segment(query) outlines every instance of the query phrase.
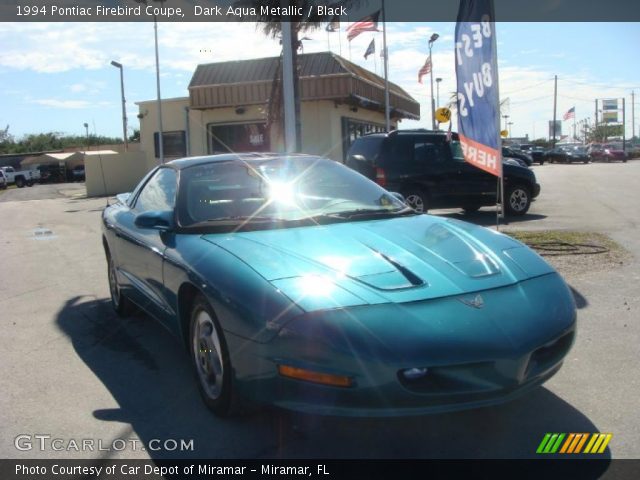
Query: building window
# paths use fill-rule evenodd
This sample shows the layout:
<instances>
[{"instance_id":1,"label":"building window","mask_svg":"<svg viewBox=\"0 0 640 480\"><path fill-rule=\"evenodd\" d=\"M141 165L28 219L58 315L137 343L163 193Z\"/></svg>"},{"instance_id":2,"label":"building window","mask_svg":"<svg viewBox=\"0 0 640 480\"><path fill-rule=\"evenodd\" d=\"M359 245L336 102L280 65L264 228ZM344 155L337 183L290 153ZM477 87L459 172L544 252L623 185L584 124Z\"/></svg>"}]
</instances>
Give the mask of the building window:
<instances>
[{"instance_id":1,"label":"building window","mask_svg":"<svg viewBox=\"0 0 640 480\"><path fill-rule=\"evenodd\" d=\"M265 123L243 123L239 124L212 124L208 125L209 149L210 154L245 152L258 152L269 151L270 144Z\"/></svg>"},{"instance_id":2,"label":"building window","mask_svg":"<svg viewBox=\"0 0 640 480\"><path fill-rule=\"evenodd\" d=\"M185 131L173 131L171 132L163 132L163 151L164 157L174 158L178 158L186 156L186 135ZM155 157L159 159L159 145L158 140L159 136L159 132L154 132L154 147Z\"/></svg>"},{"instance_id":3,"label":"building window","mask_svg":"<svg viewBox=\"0 0 640 480\"><path fill-rule=\"evenodd\" d=\"M346 159L347 153L352 143L358 138L364 135L372 133L385 132L385 126L380 124L353 119L345 117L342 117L343 163Z\"/></svg>"}]
</instances>

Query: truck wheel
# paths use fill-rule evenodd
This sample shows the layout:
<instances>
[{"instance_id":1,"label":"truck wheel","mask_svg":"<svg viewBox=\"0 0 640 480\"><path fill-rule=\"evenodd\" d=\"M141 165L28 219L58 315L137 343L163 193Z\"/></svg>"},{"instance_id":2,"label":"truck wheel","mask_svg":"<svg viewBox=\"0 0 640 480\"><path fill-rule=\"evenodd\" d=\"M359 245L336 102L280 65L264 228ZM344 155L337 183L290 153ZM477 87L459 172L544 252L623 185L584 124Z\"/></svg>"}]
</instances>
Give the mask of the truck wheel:
<instances>
[{"instance_id":1,"label":"truck wheel","mask_svg":"<svg viewBox=\"0 0 640 480\"><path fill-rule=\"evenodd\" d=\"M510 214L520 216L526 214L530 207L531 203L531 194L529 188L520 184L510 186L506 189L505 204L506 211Z\"/></svg>"},{"instance_id":2,"label":"truck wheel","mask_svg":"<svg viewBox=\"0 0 640 480\"><path fill-rule=\"evenodd\" d=\"M24 178L20 177L19 177L15 179L15 183L17 188L22 188L26 185L25 184Z\"/></svg>"},{"instance_id":3,"label":"truck wheel","mask_svg":"<svg viewBox=\"0 0 640 480\"><path fill-rule=\"evenodd\" d=\"M28 180L26 183L26 184L28 187L32 187L34 184L35 183L31 180Z\"/></svg>"},{"instance_id":4,"label":"truck wheel","mask_svg":"<svg viewBox=\"0 0 640 480\"><path fill-rule=\"evenodd\" d=\"M411 187L404 192L405 202L408 206L412 208L418 213L427 213L428 209L428 195L426 191L420 188L416 187Z\"/></svg>"}]
</instances>

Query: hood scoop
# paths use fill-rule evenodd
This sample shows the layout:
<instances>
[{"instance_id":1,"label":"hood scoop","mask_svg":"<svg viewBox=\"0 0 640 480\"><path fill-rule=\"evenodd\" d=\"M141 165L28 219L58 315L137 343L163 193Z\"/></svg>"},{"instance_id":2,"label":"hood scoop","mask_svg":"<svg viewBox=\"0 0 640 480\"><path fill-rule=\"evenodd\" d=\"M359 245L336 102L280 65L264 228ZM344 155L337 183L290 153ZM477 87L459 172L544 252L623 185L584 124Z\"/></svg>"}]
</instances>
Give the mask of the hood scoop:
<instances>
[{"instance_id":1,"label":"hood scoop","mask_svg":"<svg viewBox=\"0 0 640 480\"><path fill-rule=\"evenodd\" d=\"M356 280L378 289L383 290L394 290L425 286L429 285L409 269L388 256L373 248L368 245L366 245L375 255L384 260L392 266L394 270L387 272L370 275L365 275L354 278Z\"/></svg>"}]
</instances>

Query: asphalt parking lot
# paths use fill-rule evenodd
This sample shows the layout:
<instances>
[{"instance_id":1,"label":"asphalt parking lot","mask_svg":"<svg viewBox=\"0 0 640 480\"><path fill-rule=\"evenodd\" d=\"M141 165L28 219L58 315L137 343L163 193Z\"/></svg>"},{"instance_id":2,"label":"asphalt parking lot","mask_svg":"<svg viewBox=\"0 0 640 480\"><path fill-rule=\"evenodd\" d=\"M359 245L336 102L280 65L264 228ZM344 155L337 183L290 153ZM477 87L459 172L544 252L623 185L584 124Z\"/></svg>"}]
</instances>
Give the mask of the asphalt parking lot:
<instances>
[{"instance_id":1,"label":"asphalt parking lot","mask_svg":"<svg viewBox=\"0 0 640 480\"><path fill-rule=\"evenodd\" d=\"M0 359L4 372L0 379L0 457L5 458L359 458L512 458L535 457L535 450L546 432L606 432L614 434L607 454L614 458L640 458L640 381L636 371L640 353L640 236L638 230L640 223L640 160L627 163L534 166L543 191L526 216L501 228L508 230L571 229L606 233L631 253L630 259L616 268L566 276L578 299L579 327L576 343L559 373L546 384L526 396L505 405L457 413L398 419L352 419L296 415L267 409L239 419L220 420L209 413L200 400L186 355L170 335L143 314L121 321L110 310L105 258L100 239L100 215L106 199L85 199L79 183L0 192L0 318L2 329ZM133 448L88 451L41 449L35 440L31 449L19 451L13 443L18 435L46 435L63 440L62 447L72 440L92 439L110 447L114 439L128 439L158 446L167 440L193 440L193 451L163 449L152 451ZM492 226L496 216L491 208L466 217L455 211L435 212Z\"/></svg>"}]
</instances>

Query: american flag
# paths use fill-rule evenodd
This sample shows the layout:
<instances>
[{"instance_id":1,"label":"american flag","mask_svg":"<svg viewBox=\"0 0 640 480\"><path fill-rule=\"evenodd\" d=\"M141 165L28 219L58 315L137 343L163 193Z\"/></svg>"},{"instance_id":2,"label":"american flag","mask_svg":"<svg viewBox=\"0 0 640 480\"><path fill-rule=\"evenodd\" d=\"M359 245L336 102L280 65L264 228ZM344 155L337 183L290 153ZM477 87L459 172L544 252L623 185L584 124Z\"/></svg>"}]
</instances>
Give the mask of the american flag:
<instances>
[{"instance_id":1,"label":"american flag","mask_svg":"<svg viewBox=\"0 0 640 480\"><path fill-rule=\"evenodd\" d=\"M431 60L431 56L429 56L426 61L422 68L418 71L418 82L422 84L422 77L427 74L431 72L432 64Z\"/></svg>"},{"instance_id":2,"label":"american flag","mask_svg":"<svg viewBox=\"0 0 640 480\"><path fill-rule=\"evenodd\" d=\"M565 121L572 118L575 118L575 107L573 107L570 109L564 114L563 119Z\"/></svg>"},{"instance_id":3,"label":"american flag","mask_svg":"<svg viewBox=\"0 0 640 480\"><path fill-rule=\"evenodd\" d=\"M379 10L373 14L366 17L357 22L352 23L346 30L347 36L348 41L351 41L361 33L369 31L378 31L377 25L380 12Z\"/></svg>"},{"instance_id":4,"label":"american flag","mask_svg":"<svg viewBox=\"0 0 640 480\"><path fill-rule=\"evenodd\" d=\"M375 52L375 39L372 39L364 55L364 58L367 59L369 55L374 54Z\"/></svg>"}]
</instances>

